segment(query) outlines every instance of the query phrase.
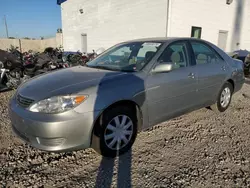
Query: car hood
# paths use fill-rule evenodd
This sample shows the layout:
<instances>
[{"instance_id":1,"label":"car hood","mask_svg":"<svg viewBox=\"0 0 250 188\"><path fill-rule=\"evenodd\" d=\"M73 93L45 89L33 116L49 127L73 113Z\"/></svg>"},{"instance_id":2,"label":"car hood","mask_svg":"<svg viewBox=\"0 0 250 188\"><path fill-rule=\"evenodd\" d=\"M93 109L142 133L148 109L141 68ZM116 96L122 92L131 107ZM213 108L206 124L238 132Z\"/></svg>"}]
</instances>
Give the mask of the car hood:
<instances>
[{"instance_id":1,"label":"car hood","mask_svg":"<svg viewBox=\"0 0 250 188\"><path fill-rule=\"evenodd\" d=\"M80 66L64 69L44 74L40 76L35 77L23 84L19 87L17 92L24 97L26 97L35 100L40 100L49 97L57 95L70 94L79 92L89 87L97 85L102 81L112 77L116 77L120 75L127 74L123 72L118 72L91 68Z\"/></svg>"}]
</instances>

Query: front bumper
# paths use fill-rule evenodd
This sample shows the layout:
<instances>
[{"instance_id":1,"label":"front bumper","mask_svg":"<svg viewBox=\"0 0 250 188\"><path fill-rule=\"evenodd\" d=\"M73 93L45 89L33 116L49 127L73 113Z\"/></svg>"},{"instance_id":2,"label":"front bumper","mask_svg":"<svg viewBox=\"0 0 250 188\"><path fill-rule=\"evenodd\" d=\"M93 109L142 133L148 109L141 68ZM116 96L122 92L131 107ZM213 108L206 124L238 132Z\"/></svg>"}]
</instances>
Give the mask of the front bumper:
<instances>
[{"instance_id":1,"label":"front bumper","mask_svg":"<svg viewBox=\"0 0 250 188\"><path fill-rule=\"evenodd\" d=\"M94 121L98 114L98 112L77 113L73 110L59 114L49 114L37 113L31 112L18 105L14 99L11 99L9 106L9 114L11 121L12 125L12 129L15 134L24 141L32 146L41 150L55 152L64 152L82 149L89 148L91 144L92 131L93 127Z\"/></svg>"}]
</instances>

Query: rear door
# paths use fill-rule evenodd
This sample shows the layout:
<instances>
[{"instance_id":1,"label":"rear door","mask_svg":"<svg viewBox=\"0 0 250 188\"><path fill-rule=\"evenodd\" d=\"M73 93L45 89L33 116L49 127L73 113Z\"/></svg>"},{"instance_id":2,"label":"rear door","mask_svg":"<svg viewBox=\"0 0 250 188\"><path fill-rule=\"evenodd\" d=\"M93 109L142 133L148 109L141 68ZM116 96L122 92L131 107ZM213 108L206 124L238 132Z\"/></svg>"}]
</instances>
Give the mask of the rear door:
<instances>
[{"instance_id":1,"label":"rear door","mask_svg":"<svg viewBox=\"0 0 250 188\"><path fill-rule=\"evenodd\" d=\"M194 62L195 60L197 73L198 83L197 88L198 86L198 97L197 99L201 105L207 103L212 102L217 99L217 95L223 84L226 78L227 74L227 69L229 68L227 64L219 54L208 44L201 41L190 41L191 46L193 51L193 60Z\"/></svg>"},{"instance_id":2,"label":"rear door","mask_svg":"<svg viewBox=\"0 0 250 188\"><path fill-rule=\"evenodd\" d=\"M196 105L196 89L197 83L196 70L195 66L191 66L190 61L190 49L186 41L178 41L169 44L158 59L156 64L165 63L170 63L174 65L174 70L166 73L158 73L149 75L146 81L149 118L150 125L165 121L174 116L182 112L191 107Z\"/></svg>"}]
</instances>

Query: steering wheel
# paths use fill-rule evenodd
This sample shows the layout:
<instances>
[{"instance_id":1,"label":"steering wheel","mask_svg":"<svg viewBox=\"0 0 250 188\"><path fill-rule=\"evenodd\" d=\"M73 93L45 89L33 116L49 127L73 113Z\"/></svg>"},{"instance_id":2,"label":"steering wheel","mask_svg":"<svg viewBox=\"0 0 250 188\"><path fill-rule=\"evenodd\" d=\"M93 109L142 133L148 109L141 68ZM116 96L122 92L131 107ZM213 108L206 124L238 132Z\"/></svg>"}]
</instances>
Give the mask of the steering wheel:
<instances>
[{"instance_id":1,"label":"steering wheel","mask_svg":"<svg viewBox=\"0 0 250 188\"><path fill-rule=\"evenodd\" d=\"M97 65L102 64L108 65L114 63L111 57L109 56L108 55L108 59L98 62Z\"/></svg>"}]
</instances>

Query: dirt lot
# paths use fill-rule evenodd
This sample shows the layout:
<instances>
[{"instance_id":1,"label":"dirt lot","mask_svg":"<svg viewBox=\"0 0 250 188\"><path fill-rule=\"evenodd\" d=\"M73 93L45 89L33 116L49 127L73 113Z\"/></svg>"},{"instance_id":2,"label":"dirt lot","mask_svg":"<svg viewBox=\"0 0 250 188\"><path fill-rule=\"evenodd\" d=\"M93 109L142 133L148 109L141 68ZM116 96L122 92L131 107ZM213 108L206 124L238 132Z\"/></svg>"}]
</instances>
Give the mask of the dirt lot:
<instances>
[{"instance_id":1,"label":"dirt lot","mask_svg":"<svg viewBox=\"0 0 250 188\"><path fill-rule=\"evenodd\" d=\"M33 149L22 143L17 139L12 136L7 111L7 101L13 92L4 93L0 94L0 186L5 187L107 187L195 187L250 187L250 112L250 85L245 84L242 90L234 95L231 106L225 113L217 114L209 110L203 109L175 119L154 127L152 130L140 133L134 146L132 151L116 160L103 159L97 154L90 149L88 150L64 154L51 154Z\"/></svg>"}]
</instances>

